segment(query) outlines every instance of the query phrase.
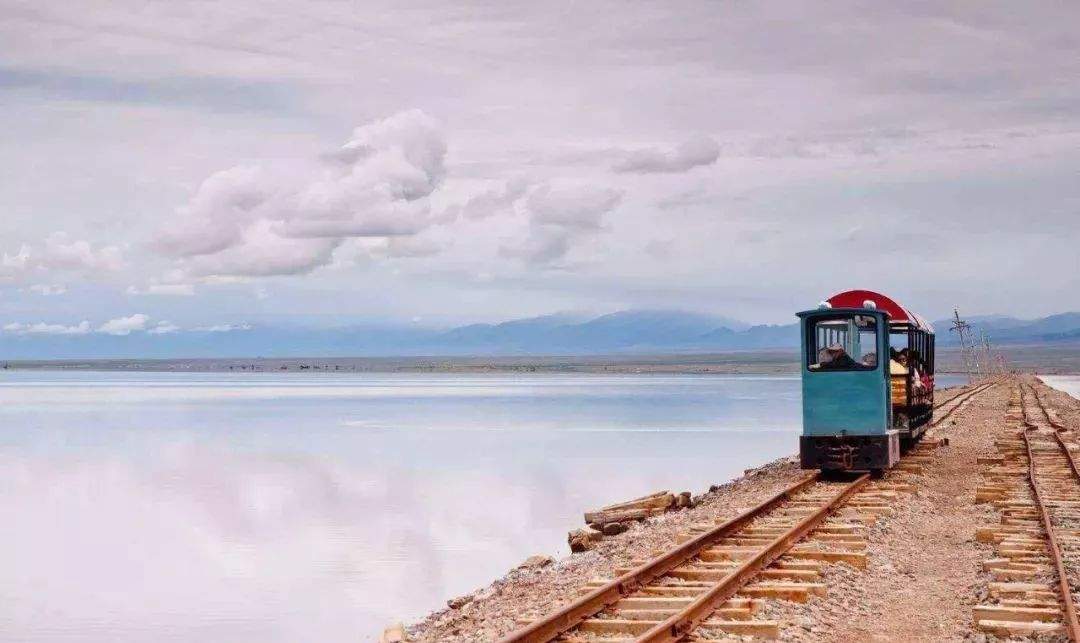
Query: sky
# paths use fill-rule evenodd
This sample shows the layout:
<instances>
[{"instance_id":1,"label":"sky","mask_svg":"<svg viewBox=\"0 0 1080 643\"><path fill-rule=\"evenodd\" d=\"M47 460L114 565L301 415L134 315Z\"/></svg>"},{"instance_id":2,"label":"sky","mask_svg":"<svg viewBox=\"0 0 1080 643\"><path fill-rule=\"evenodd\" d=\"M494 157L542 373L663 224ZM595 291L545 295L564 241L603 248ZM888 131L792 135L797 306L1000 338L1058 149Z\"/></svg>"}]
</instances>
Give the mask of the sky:
<instances>
[{"instance_id":1,"label":"sky","mask_svg":"<svg viewBox=\"0 0 1080 643\"><path fill-rule=\"evenodd\" d=\"M441 2L259 1L210 2L69 0L61 2L0 1L0 332L46 334L168 333L263 324L319 327L378 322L441 326L569 311L602 312L633 308L680 309L721 314L755 323L785 323L833 292L858 287L883 291L930 318L961 312L1031 317L1079 308L1080 171L1080 4L1040 2L751 3L733 2Z\"/></svg>"}]
</instances>

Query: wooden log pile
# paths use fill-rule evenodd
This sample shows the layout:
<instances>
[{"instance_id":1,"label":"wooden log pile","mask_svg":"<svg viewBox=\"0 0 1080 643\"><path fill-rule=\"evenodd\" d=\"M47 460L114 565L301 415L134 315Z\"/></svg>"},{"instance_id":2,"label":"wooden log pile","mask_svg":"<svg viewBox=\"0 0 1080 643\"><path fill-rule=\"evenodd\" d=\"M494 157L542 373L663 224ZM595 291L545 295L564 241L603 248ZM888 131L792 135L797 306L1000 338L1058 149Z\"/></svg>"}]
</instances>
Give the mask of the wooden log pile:
<instances>
[{"instance_id":1,"label":"wooden log pile","mask_svg":"<svg viewBox=\"0 0 1080 643\"><path fill-rule=\"evenodd\" d=\"M614 536L627 530L632 522L638 521L667 512L691 506L692 500L690 492L683 492L677 495L665 490L624 502L606 506L597 510L584 512L584 519L588 527L572 531L568 535L568 543L572 552L578 552L590 549L605 536Z\"/></svg>"}]
</instances>

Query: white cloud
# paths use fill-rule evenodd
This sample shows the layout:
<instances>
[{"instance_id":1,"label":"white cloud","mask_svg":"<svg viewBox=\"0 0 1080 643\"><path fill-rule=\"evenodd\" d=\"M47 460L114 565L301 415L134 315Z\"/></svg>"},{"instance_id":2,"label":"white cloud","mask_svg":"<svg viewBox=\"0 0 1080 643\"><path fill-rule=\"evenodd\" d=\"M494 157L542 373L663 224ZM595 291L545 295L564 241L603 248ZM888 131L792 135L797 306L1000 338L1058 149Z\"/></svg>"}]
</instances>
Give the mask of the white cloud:
<instances>
[{"instance_id":1,"label":"white cloud","mask_svg":"<svg viewBox=\"0 0 1080 643\"><path fill-rule=\"evenodd\" d=\"M65 294L67 291L67 287L62 284L33 284L27 289L31 292L44 296L53 296Z\"/></svg>"},{"instance_id":2,"label":"white cloud","mask_svg":"<svg viewBox=\"0 0 1080 643\"><path fill-rule=\"evenodd\" d=\"M613 170L622 173L674 173L685 172L696 167L713 164L719 157L720 145L710 137L699 137L687 140L672 150L664 150L657 148L648 148L626 152L623 158L613 165Z\"/></svg>"},{"instance_id":3,"label":"white cloud","mask_svg":"<svg viewBox=\"0 0 1080 643\"><path fill-rule=\"evenodd\" d=\"M430 238L422 236L412 237L389 237L384 246L373 249L374 253L394 258L418 258L435 256L445 249L443 245Z\"/></svg>"},{"instance_id":4,"label":"white cloud","mask_svg":"<svg viewBox=\"0 0 1080 643\"><path fill-rule=\"evenodd\" d=\"M217 253L192 257L186 261L187 268L195 275L219 279L224 278L303 274L330 262L334 251L343 241L338 238L290 238L280 235L277 223L266 218L254 222L242 232L240 240L237 244Z\"/></svg>"},{"instance_id":5,"label":"white cloud","mask_svg":"<svg viewBox=\"0 0 1080 643\"><path fill-rule=\"evenodd\" d=\"M119 336L125 336L135 331L141 331L145 330L150 319L148 315L139 313L130 316L117 318L108 321L98 327L97 332Z\"/></svg>"},{"instance_id":6,"label":"white cloud","mask_svg":"<svg viewBox=\"0 0 1080 643\"><path fill-rule=\"evenodd\" d=\"M306 273L329 262L335 249L346 239L356 237L412 236L435 223L427 199L444 177L445 140L435 120L415 109L358 128L341 148L304 167L271 168L258 165L238 166L218 173L205 180L189 203L177 211L177 218L158 235L156 248L180 260L182 266L196 276L262 276Z\"/></svg>"},{"instance_id":7,"label":"white cloud","mask_svg":"<svg viewBox=\"0 0 1080 643\"><path fill-rule=\"evenodd\" d=\"M592 230L598 229L604 215L618 205L622 198L622 191L591 186L577 186L558 188L553 188L548 184L535 189L528 197L526 203L532 222L536 224Z\"/></svg>"},{"instance_id":8,"label":"white cloud","mask_svg":"<svg viewBox=\"0 0 1080 643\"><path fill-rule=\"evenodd\" d=\"M49 275L55 273L80 273L91 277L122 270L125 266L120 247L115 245L96 246L85 240L70 240L65 232L55 232L44 239L42 243L35 245L23 244L17 253L4 252L0 259L0 279L13 280L22 279L35 275ZM40 294L60 294L43 292Z\"/></svg>"},{"instance_id":9,"label":"white cloud","mask_svg":"<svg viewBox=\"0 0 1080 643\"><path fill-rule=\"evenodd\" d=\"M561 258L569 252L576 238L586 235L594 234L601 229L604 216L620 204L623 196L622 191L588 185L571 185L556 187L546 184L533 190L524 201L529 219L529 226L526 239L518 244L504 245L499 252L504 256L520 258L530 263L547 263Z\"/></svg>"},{"instance_id":10,"label":"white cloud","mask_svg":"<svg viewBox=\"0 0 1080 643\"><path fill-rule=\"evenodd\" d=\"M159 321L157 324L147 330L147 334L168 334L177 332L182 329L178 326L168 321Z\"/></svg>"},{"instance_id":11,"label":"white cloud","mask_svg":"<svg viewBox=\"0 0 1080 643\"><path fill-rule=\"evenodd\" d=\"M25 244L20 247L19 253L13 255L6 252L0 258L0 267L11 273L26 270L30 264L31 256L31 248Z\"/></svg>"},{"instance_id":12,"label":"white cloud","mask_svg":"<svg viewBox=\"0 0 1080 643\"><path fill-rule=\"evenodd\" d=\"M193 296L195 292L194 284L185 284L181 283L177 284L153 283L141 288L133 285L128 287L126 291L128 295L136 296L141 295L182 296Z\"/></svg>"},{"instance_id":13,"label":"white cloud","mask_svg":"<svg viewBox=\"0 0 1080 643\"><path fill-rule=\"evenodd\" d=\"M529 263L538 264L547 263L561 258L569 251L571 238L568 232L562 229L541 228L534 230L519 244L503 246L499 251L503 256L521 259Z\"/></svg>"},{"instance_id":14,"label":"white cloud","mask_svg":"<svg viewBox=\"0 0 1080 643\"><path fill-rule=\"evenodd\" d=\"M91 332L91 327L89 321L83 321L78 324L71 326L67 326L59 324L34 323L30 324L16 322L7 324L2 327L3 332L18 335L84 335Z\"/></svg>"},{"instance_id":15,"label":"white cloud","mask_svg":"<svg viewBox=\"0 0 1080 643\"><path fill-rule=\"evenodd\" d=\"M206 332L217 333L222 332L245 331L250 330L253 328L250 324L244 323L238 324L223 324L199 327L192 328L191 331L198 332Z\"/></svg>"},{"instance_id":16,"label":"white cloud","mask_svg":"<svg viewBox=\"0 0 1080 643\"><path fill-rule=\"evenodd\" d=\"M114 245L95 247L85 240L69 240L68 235L62 232L57 232L46 238L40 261L41 265L49 269L72 270L80 270L92 272L111 272L121 270L125 264L119 247Z\"/></svg>"},{"instance_id":17,"label":"white cloud","mask_svg":"<svg viewBox=\"0 0 1080 643\"><path fill-rule=\"evenodd\" d=\"M506 181L502 186L485 190L474 195L461 204L452 206L446 210L448 216L462 216L467 219L478 220L488 218L513 207L514 203L524 196L529 186L528 180L523 177L515 177Z\"/></svg>"},{"instance_id":18,"label":"white cloud","mask_svg":"<svg viewBox=\"0 0 1080 643\"><path fill-rule=\"evenodd\" d=\"M229 323L205 326L199 326L186 329L170 321L162 320L152 323L149 315L139 313L109 320L95 328L87 320L74 325L12 322L0 327L0 332L15 335L86 335L94 333L118 336L127 336L141 331L151 335L162 335L187 332L221 333L252 330L253 326L247 323Z\"/></svg>"}]
</instances>

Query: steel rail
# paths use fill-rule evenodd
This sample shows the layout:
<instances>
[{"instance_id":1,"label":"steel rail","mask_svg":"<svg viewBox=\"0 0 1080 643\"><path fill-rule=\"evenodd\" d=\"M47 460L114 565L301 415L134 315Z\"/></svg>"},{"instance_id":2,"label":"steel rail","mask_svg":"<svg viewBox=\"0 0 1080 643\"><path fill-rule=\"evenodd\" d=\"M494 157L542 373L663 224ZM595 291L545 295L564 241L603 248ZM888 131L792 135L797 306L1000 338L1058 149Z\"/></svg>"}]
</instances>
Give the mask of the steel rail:
<instances>
[{"instance_id":1,"label":"steel rail","mask_svg":"<svg viewBox=\"0 0 1080 643\"><path fill-rule=\"evenodd\" d=\"M536 643L549 641L570 629L688 561L717 540L739 530L753 520L767 513L803 489L820 480L821 472L815 472L748 510L603 585L546 616L500 639L500 643Z\"/></svg>"},{"instance_id":2,"label":"steel rail","mask_svg":"<svg viewBox=\"0 0 1080 643\"><path fill-rule=\"evenodd\" d=\"M1054 437L1059 447L1066 458L1075 480L1080 484L1080 470L1072 452L1068 448L1060 434L1068 428L1052 419L1049 414L1039 394L1033 390L1037 401L1049 425L1055 429L1054 433Z\"/></svg>"},{"instance_id":3,"label":"steel rail","mask_svg":"<svg viewBox=\"0 0 1080 643\"><path fill-rule=\"evenodd\" d=\"M1068 430L1067 427L1056 421L1051 417L1041 396L1036 388L1029 386L1047 423L1055 429L1054 434L1055 439L1063 454L1065 455L1075 480L1080 484L1080 470L1071 451L1068 448L1061 437L1061 432Z\"/></svg>"},{"instance_id":4,"label":"steel rail","mask_svg":"<svg viewBox=\"0 0 1080 643\"><path fill-rule=\"evenodd\" d=\"M769 545L744 562L716 585L679 612L666 619L635 639L639 643L667 643L679 641L699 626L723 603L730 599L759 572L784 554L798 541L815 528L848 499L868 484L871 475L862 474L844 488L820 508L800 521L787 532L773 540Z\"/></svg>"},{"instance_id":5,"label":"steel rail","mask_svg":"<svg viewBox=\"0 0 1080 643\"><path fill-rule=\"evenodd\" d=\"M1021 433L1026 449L1028 460L1028 480L1047 536L1050 552L1056 571L1065 614L1065 629L1071 641L1080 642L1080 626L1060 547L1056 537L1049 513L1044 504L1036 480L1036 466L1027 431L1038 428L1028 418L1027 406L1024 397L1023 385L1020 390L1021 404L1025 429ZM1065 451L1071 465L1072 460L1055 430L1055 436L1059 445ZM1041 402L1036 394L1037 401Z\"/></svg>"},{"instance_id":6,"label":"steel rail","mask_svg":"<svg viewBox=\"0 0 1080 643\"><path fill-rule=\"evenodd\" d=\"M967 391L962 391L944 400L934 404L933 409L938 409L974 391L988 386L987 382L982 384L976 385Z\"/></svg>"},{"instance_id":7,"label":"steel rail","mask_svg":"<svg viewBox=\"0 0 1080 643\"><path fill-rule=\"evenodd\" d=\"M949 417L961 407L967 400L976 395L988 390L997 384L997 382L991 382L975 388L968 392L954 397L942 404L947 404L950 402L957 401L957 404L951 408L943 415L930 423L930 427L935 427Z\"/></svg>"}]
</instances>

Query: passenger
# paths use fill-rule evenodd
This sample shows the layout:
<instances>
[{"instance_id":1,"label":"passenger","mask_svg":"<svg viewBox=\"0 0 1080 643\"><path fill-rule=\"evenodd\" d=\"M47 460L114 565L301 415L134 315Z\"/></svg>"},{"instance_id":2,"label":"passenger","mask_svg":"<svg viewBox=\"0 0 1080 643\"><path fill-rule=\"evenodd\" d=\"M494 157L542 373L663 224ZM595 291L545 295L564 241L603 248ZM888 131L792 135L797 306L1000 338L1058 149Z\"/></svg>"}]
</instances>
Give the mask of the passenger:
<instances>
[{"instance_id":1,"label":"passenger","mask_svg":"<svg viewBox=\"0 0 1080 643\"><path fill-rule=\"evenodd\" d=\"M930 388L929 382L930 382L925 365L920 354L916 351L912 351L910 359L913 371L913 377L917 383L916 384L917 390L924 391Z\"/></svg>"},{"instance_id":2,"label":"passenger","mask_svg":"<svg viewBox=\"0 0 1080 643\"><path fill-rule=\"evenodd\" d=\"M862 365L870 369L876 368L877 364L877 356L876 352L869 352L864 355L861 361Z\"/></svg>"},{"instance_id":3,"label":"passenger","mask_svg":"<svg viewBox=\"0 0 1080 643\"><path fill-rule=\"evenodd\" d=\"M832 370L849 369L854 367L858 364L847 353L843 346L839 344L832 344L825 349L830 353L830 359L826 362L821 363L820 368L823 370Z\"/></svg>"},{"instance_id":4,"label":"passenger","mask_svg":"<svg viewBox=\"0 0 1080 643\"><path fill-rule=\"evenodd\" d=\"M914 354L906 348L899 353L899 362L905 369L905 374L910 366L911 371L913 388L916 393L920 392L925 388L925 384L921 375L916 365L916 354Z\"/></svg>"},{"instance_id":5,"label":"passenger","mask_svg":"<svg viewBox=\"0 0 1080 643\"><path fill-rule=\"evenodd\" d=\"M890 347L890 375L904 375L907 373L907 369L901 360L901 354L894 349Z\"/></svg>"}]
</instances>

